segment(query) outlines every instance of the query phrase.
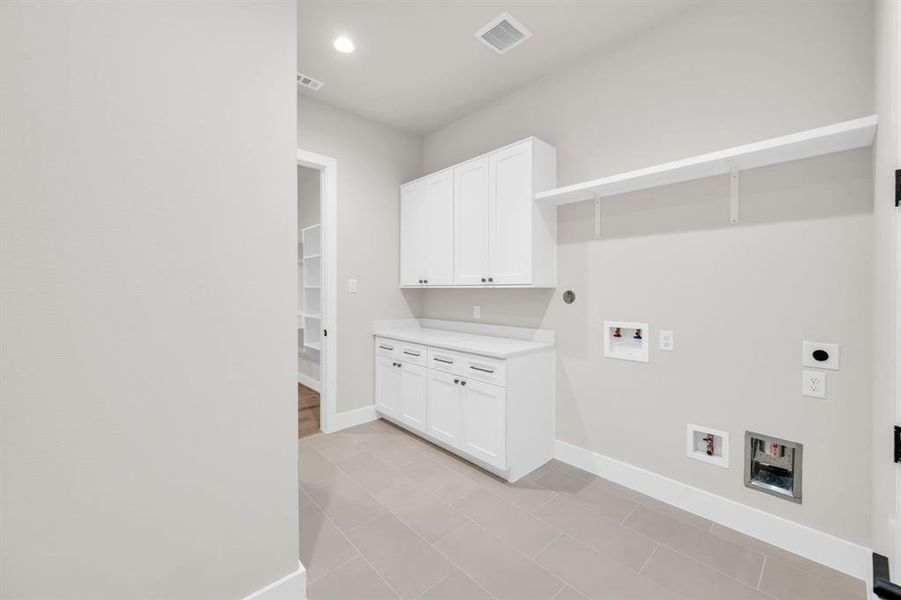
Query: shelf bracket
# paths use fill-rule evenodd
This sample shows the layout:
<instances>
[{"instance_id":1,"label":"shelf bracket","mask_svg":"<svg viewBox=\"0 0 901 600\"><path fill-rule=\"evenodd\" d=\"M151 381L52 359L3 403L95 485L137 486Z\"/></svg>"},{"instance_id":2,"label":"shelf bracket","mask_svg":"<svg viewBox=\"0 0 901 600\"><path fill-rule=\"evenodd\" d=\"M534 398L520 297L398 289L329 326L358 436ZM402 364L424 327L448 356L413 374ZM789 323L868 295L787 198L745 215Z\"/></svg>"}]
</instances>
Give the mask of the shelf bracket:
<instances>
[{"instance_id":1,"label":"shelf bracket","mask_svg":"<svg viewBox=\"0 0 901 600\"><path fill-rule=\"evenodd\" d=\"M738 224L740 221L740 178L739 171L733 164L730 170L730 224Z\"/></svg>"},{"instance_id":2,"label":"shelf bracket","mask_svg":"<svg viewBox=\"0 0 901 600\"><path fill-rule=\"evenodd\" d=\"M599 240L601 237L601 200L599 196L595 196L594 201L595 223L594 239Z\"/></svg>"}]
</instances>

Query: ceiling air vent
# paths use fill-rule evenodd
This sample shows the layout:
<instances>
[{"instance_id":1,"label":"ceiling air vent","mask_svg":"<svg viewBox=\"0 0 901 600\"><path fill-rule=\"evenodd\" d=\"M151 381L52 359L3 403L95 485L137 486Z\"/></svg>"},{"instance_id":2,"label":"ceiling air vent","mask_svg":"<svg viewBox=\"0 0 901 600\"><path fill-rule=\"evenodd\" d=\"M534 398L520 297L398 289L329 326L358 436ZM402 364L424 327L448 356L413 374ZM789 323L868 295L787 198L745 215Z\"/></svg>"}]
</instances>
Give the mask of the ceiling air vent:
<instances>
[{"instance_id":1,"label":"ceiling air vent","mask_svg":"<svg viewBox=\"0 0 901 600\"><path fill-rule=\"evenodd\" d=\"M297 73L297 83L302 86L307 88L313 91L318 91L324 84L322 82L302 73Z\"/></svg>"},{"instance_id":2,"label":"ceiling air vent","mask_svg":"<svg viewBox=\"0 0 901 600\"><path fill-rule=\"evenodd\" d=\"M532 34L525 26L507 12L501 14L475 33L475 37L497 52L503 54L528 39Z\"/></svg>"}]
</instances>

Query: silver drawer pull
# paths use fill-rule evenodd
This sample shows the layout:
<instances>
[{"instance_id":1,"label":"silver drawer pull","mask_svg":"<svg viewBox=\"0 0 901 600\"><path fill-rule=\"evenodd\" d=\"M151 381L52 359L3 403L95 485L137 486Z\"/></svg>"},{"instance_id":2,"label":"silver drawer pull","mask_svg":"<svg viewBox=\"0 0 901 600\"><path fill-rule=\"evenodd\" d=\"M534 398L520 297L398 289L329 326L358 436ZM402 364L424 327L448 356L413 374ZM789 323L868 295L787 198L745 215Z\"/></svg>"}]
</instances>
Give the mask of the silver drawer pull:
<instances>
[{"instance_id":1,"label":"silver drawer pull","mask_svg":"<svg viewBox=\"0 0 901 600\"><path fill-rule=\"evenodd\" d=\"M453 364L454 361L437 357L436 357L432 360L446 364Z\"/></svg>"},{"instance_id":2,"label":"silver drawer pull","mask_svg":"<svg viewBox=\"0 0 901 600\"><path fill-rule=\"evenodd\" d=\"M403 353L409 355L417 357L421 355L420 354L419 352L413 352L405 350L404 349Z\"/></svg>"},{"instance_id":3,"label":"silver drawer pull","mask_svg":"<svg viewBox=\"0 0 901 600\"><path fill-rule=\"evenodd\" d=\"M379 345L379 348L382 349L392 351L395 349L392 347L381 345Z\"/></svg>"},{"instance_id":4,"label":"silver drawer pull","mask_svg":"<svg viewBox=\"0 0 901 600\"><path fill-rule=\"evenodd\" d=\"M493 369L488 369L475 366L470 366L471 369L490 374L491 374L495 373Z\"/></svg>"}]
</instances>

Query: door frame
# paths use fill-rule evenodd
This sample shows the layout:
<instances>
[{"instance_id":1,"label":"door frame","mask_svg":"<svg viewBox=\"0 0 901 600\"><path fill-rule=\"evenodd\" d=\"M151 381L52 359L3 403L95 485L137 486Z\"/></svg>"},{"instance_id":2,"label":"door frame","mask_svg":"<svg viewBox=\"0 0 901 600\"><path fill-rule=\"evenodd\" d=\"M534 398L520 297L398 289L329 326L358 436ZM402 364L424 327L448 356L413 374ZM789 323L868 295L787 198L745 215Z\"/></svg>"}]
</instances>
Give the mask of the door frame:
<instances>
[{"instance_id":1,"label":"door frame","mask_svg":"<svg viewBox=\"0 0 901 600\"><path fill-rule=\"evenodd\" d=\"M297 149L297 165L317 170L320 174L320 224L322 244L322 328L329 333L321 337L322 348L320 354L320 430L327 433L335 429L337 412L336 401L337 379L337 205L337 162L334 158L302 149Z\"/></svg>"}]
</instances>

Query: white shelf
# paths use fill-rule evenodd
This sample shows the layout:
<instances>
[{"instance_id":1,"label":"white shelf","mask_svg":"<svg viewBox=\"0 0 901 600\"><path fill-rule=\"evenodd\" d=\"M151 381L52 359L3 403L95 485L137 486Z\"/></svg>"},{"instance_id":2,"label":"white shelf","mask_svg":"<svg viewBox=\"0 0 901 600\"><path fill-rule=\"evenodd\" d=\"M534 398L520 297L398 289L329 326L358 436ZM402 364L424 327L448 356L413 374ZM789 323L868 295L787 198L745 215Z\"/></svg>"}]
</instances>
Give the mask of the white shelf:
<instances>
[{"instance_id":1,"label":"white shelf","mask_svg":"<svg viewBox=\"0 0 901 600\"><path fill-rule=\"evenodd\" d=\"M321 320L321 315L319 314L303 314L304 318L314 320Z\"/></svg>"},{"instance_id":2,"label":"white shelf","mask_svg":"<svg viewBox=\"0 0 901 600\"><path fill-rule=\"evenodd\" d=\"M319 285L306 285L306 283L303 287L307 289L319 289L322 287Z\"/></svg>"},{"instance_id":3,"label":"white shelf","mask_svg":"<svg viewBox=\"0 0 901 600\"><path fill-rule=\"evenodd\" d=\"M309 343L304 343L304 348L309 348L316 351L320 351L321 349L321 343L319 342L311 342Z\"/></svg>"},{"instance_id":4,"label":"white shelf","mask_svg":"<svg viewBox=\"0 0 901 600\"><path fill-rule=\"evenodd\" d=\"M542 192L535 195L536 201L552 205L561 205L651 188L738 171L854 149L872 145L877 127L877 115L865 117L697 156L614 175Z\"/></svg>"},{"instance_id":5,"label":"white shelf","mask_svg":"<svg viewBox=\"0 0 901 600\"><path fill-rule=\"evenodd\" d=\"M303 256L303 259L316 259L321 258L321 254L310 254L312 255L307 255Z\"/></svg>"},{"instance_id":6,"label":"white shelf","mask_svg":"<svg viewBox=\"0 0 901 600\"><path fill-rule=\"evenodd\" d=\"M321 225L320 224L316 224L300 229L301 233L302 233L315 230L321 227Z\"/></svg>"}]
</instances>

